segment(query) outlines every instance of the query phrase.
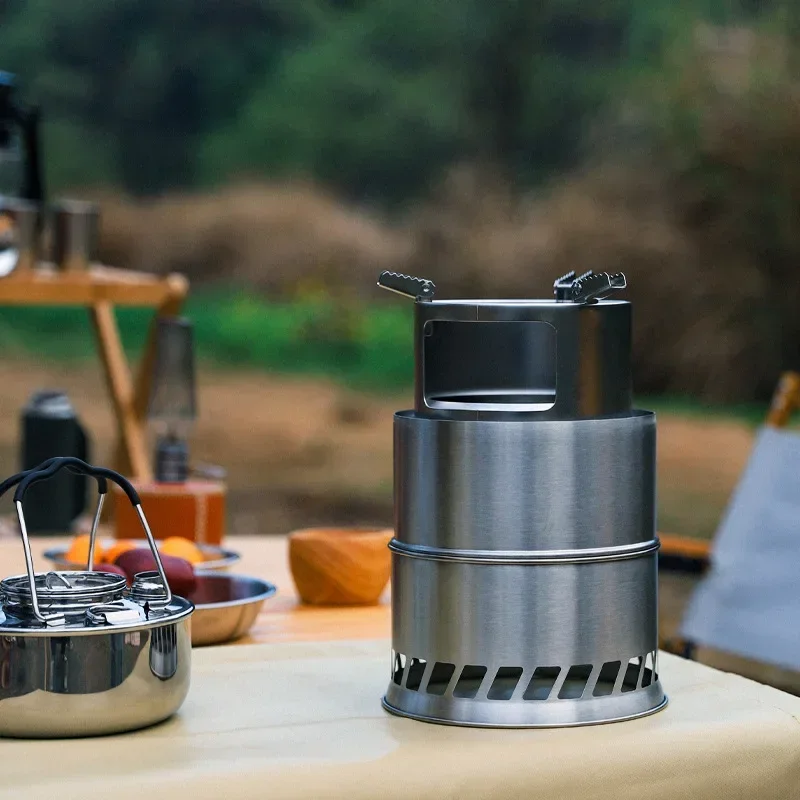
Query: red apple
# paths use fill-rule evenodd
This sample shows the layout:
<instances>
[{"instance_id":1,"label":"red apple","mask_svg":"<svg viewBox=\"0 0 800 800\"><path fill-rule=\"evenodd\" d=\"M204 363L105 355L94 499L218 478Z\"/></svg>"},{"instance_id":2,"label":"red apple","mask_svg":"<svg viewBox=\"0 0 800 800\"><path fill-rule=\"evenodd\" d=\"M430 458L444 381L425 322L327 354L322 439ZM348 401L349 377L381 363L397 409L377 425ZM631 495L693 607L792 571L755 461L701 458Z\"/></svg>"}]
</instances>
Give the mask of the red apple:
<instances>
[{"instance_id":1,"label":"red apple","mask_svg":"<svg viewBox=\"0 0 800 800\"><path fill-rule=\"evenodd\" d=\"M161 561L172 592L184 598L194 590L196 583L196 579L193 566L188 560L172 556L160 555ZM130 584L137 573L156 570L156 562L149 548L136 548L120 554L115 561L115 565L124 571Z\"/></svg>"},{"instance_id":2,"label":"red apple","mask_svg":"<svg viewBox=\"0 0 800 800\"><path fill-rule=\"evenodd\" d=\"M102 572L115 574L123 577L127 579L127 573L122 568L115 564L103 563L98 563L94 565L94 572Z\"/></svg>"}]
</instances>

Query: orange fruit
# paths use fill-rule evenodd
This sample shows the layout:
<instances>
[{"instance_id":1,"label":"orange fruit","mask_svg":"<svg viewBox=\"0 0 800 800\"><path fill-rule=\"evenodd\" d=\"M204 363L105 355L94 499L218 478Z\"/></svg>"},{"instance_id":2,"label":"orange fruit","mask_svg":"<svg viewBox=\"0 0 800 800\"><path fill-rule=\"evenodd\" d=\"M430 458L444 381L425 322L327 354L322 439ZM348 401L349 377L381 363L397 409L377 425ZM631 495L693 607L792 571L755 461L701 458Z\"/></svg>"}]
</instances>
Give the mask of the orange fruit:
<instances>
[{"instance_id":1,"label":"orange fruit","mask_svg":"<svg viewBox=\"0 0 800 800\"><path fill-rule=\"evenodd\" d=\"M65 554L65 560L72 564L86 564L88 560L90 538L90 534L81 534L74 537L68 549Z\"/></svg>"},{"instance_id":2,"label":"orange fruit","mask_svg":"<svg viewBox=\"0 0 800 800\"><path fill-rule=\"evenodd\" d=\"M101 555L96 556L96 560L100 560L105 563L113 565L121 554L137 547L137 544L131 541L122 540L112 545L103 551Z\"/></svg>"},{"instance_id":3,"label":"orange fruit","mask_svg":"<svg viewBox=\"0 0 800 800\"><path fill-rule=\"evenodd\" d=\"M202 563L205 559L201 550L194 542L182 537L173 536L166 539L162 542L159 548L160 553L171 556L184 559L194 565Z\"/></svg>"}]
</instances>

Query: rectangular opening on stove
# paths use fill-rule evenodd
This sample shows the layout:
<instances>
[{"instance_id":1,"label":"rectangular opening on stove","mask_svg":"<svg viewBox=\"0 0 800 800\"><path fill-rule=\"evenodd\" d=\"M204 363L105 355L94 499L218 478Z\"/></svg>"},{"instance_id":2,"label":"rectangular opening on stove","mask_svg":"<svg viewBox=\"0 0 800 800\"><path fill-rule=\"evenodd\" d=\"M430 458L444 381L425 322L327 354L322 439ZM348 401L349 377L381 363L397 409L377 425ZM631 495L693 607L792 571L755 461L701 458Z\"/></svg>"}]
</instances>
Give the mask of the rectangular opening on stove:
<instances>
[{"instance_id":1,"label":"rectangular opening on stove","mask_svg":"<svg viewBox=\"0 0 800 800\"><path fill-rule=\"evenodd\" d=\"M406 681L406 688L413 691L418 691L421 685L427 664L427 661L423 659L412 658L408 671L408 675Z\"/></svg>"},{"instance_id":2,"label":"rectangular opening on stove","mask_svg":"<svg viewBox=\"0 0 800 800\"><path fill-rule=\"evenodd\" d=\"M547 700L561 672L561 668L557 666L541 666L536 668L526 690L523 695L523 700Z\"/></svg>"},{"instance_id":3,"label":"rectangular opening on stove","mask_svg":"<svg viewBox=\"0 0 800 800\"><path fill-rule=\"evenodd\" d=\"M553 407L556 397L556 329L548 323L525 321L497 322L432 320L426 324L423 342L423 369L424 399L427 407L446 409L520 411L546 411Z\"/></svg>"},{"instance_id":4,"label":"rectangular opening on stove","mask_svg":"<svg viewBox=\"0 0 800 800\"><path fill-rule=\"evenodd\" d=\"M433 667L426 689L427 693L441 696L445 694L447 688L455 672L456 668L454 664L446 662L436 662Z\"/></svg>"},{"instance_id":5,"label":"rectangular opening on stove","mask_svg":"<svg viewBox=\"0 0 800 800\"><path fill-rule=\"evenodd\" d=\"M621 692L630 692L636 690L639 682L639 677L644 665L645 656L640 656L630 659L626 669L621 688Z\"/></svg>"},{"instance_id":6,"label":"rectangular opening on stove","mask_svg":"<svg viewBox=\"0 0 800 800\"><path fill-rule=\"evenodd\" d=\"M487 672L487 667L482 665L466 665L462 671L453 690L453 697L470 699L474 698L477 694L482 684Z\"/></svg>"}]
</instances>

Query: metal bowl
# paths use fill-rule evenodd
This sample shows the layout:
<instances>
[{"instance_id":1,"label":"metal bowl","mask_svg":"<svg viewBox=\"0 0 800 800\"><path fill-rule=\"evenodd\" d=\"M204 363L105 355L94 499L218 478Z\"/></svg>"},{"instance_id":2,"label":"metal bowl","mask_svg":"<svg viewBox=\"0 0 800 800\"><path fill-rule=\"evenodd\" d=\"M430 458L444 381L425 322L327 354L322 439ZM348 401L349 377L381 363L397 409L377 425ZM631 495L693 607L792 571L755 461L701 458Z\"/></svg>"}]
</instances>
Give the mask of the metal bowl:
<instances>
[{"instance_id":1,"label":"metal bowl","mask_svg":"<svg viewBox=\"0 0 800 800\"><path fill-rule=\"evenodd\" d=\"M192 646L205 646L232 641L246 634L254 623L266 599L274 595L277 590L274 585L257 578L240 575L212 574L197 574L197 585L188 599L195 605L191 628Z\"/></svg>"},{"instance_id":2,"label":"metal bowl","mask_svg":"<svg viewBox=\"0 0 800 800\"><path fill-rule=\"evenodd\" d=\"M234 564L240 560L239 553L215 545L199 544L198 546L206 559L200 564L194 565L195 573L203 573L227 571ZM78 565L65 559L70 544L64 544L49 549L44 552L44 557L53 562L55 568L60 571L81 570L86 568L85 562ZM111 547L117 540L105 539L98 542L103 548ZM141 547L147 547L147 540L142 540Z\"/></svg>"}]
</instances>

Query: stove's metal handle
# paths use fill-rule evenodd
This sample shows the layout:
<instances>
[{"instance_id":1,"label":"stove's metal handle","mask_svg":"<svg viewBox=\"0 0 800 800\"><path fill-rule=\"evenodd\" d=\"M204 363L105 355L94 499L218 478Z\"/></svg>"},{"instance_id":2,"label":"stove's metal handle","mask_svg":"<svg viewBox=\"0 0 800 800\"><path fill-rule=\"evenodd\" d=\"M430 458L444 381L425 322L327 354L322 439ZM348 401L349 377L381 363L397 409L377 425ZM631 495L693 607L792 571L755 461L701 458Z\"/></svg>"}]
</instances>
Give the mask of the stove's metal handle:
<instances>
[{"instance_id":1,"label":"stove's metal handle","mask_svg":"<svg viewBox=\"0 0 800 800\"><path fill-rule=\"evenodd\" d=\"M573 289L572 301L579 303L589 303L594 302L627 287L627 283L624 273L611 274L607 273L593 273L577 279Z\"/></svg>"},{"instance_id":2,"label":"stove's metal handle","mask_svg":"<svg viewBox=\"0 0 800 800\"><path fill-rule=\"evenodd\" d=\"M623 273L610 274L605 272L595 273L590 270L577 277L574 270L556 280L554 284L554 293L557 300L562 301L569 301L580 304L586 304L595 302L615 292L626 288L627 284L626 278Z\"/></svg>"},{"instance_id":3,"label":"stove's metal handle","mask_svg":"<svg viewBox=\"0 0 800 800\"><path fill-rule=\"evenodd\" d=\"M377 284L382 288L414 299L418 301L433 299L435 291L435 284L430 280L384 270L380 275Z\"/></svg>"},{"instance_id":4,"label":"stove's metal handle","mask_svg":"<svg viewBox=\"0 0 800 800\"><path fill-rule=\"evenodd\" d=\"M26 566L31 592L34 615L38 620L47 624L60 624L63 620L57 621L53 618L42 615L39 609L35 586L35 576L22 503L25 493L32 484L50 477L61 469L66 468L92 476L98 481L99 497L91 532L88 565L90 571L93 566L94 548L97 528L107 490L107 480L117 483L127 496L136 510L148 541L165 592L163 598L155 598L156 602L168 604L172 601L172 594L154 538L142 508L138 493L131 483L117 472L103 467L95 467L74 457L52 458L44 469L29 471L19 482L14 497L25 554Z\"/></svg>"}]
</instances>

